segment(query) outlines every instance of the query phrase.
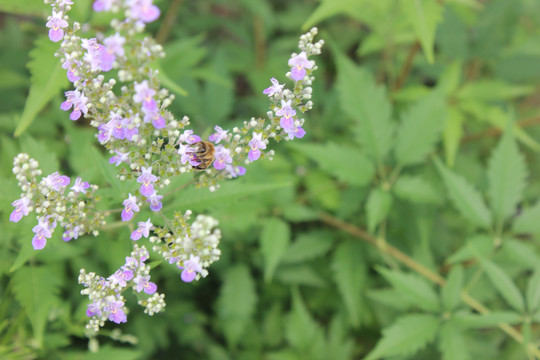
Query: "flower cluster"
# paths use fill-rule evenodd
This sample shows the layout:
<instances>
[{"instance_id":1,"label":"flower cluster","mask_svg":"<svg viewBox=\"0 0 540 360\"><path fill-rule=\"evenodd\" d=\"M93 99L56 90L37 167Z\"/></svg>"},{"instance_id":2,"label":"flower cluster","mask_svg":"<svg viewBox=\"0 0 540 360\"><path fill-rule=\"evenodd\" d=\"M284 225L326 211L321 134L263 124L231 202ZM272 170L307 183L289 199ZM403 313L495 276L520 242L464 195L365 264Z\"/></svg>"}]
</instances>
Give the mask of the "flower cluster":
<instances>
[{"instance_id":1,"label":"flower cluster","mask_svg":"<svg viewBox=\"0 0 540 360\"><path fill-rule=\"evenodd\" d=\"M98 229L105 225L105 214L98 211L95 206L97 202L96 193L98 187L84 181L79 177L71 184L71 178L55 172L43 178L38 182L38 177L42 174L37 161L31 158L27 154L21 153L14 160L13 171L23 192L20 198L12 203L14 209L10 216L10 221L17 222L32 211L36 213L38 224L33 228L34 236L32 242L33 248L37 250L43 249L58 224L65 229L62 238L65 242L77 238L83 234L91 233L95 236L99 234Z\"/></svg>"},{"instance_id":2,"label":"flower cluster","mask_svg":"<svg viewBox=\"0 0 540 360\"><path fill-rule=\"evenodd\" d=\"M91 302L88 306L86 313L90 318L89 322L86 327L90 336L98 332L107 320L120 324L127 321L127 309L125 305L125 299L122 293L131 287L139 299L138 303L145 307L145 313L152 315L162 310L165 306L164 295L157 293L157 285L150 281L150 267L144 263L150 257L146 248L135 245L131 254L117 271L106 279L92 272L88 273L82 268L79 277L79 283L86 287L80 293L88 296Z\"/></svg>"}]
</instances>

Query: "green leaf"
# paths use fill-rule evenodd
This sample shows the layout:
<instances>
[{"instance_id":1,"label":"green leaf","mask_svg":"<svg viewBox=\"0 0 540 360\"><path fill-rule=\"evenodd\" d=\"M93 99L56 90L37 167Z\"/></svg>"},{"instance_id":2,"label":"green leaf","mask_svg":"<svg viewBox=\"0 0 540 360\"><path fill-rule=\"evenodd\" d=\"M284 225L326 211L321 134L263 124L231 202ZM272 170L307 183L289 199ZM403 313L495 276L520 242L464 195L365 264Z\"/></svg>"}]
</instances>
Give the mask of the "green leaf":
<instances>
[{"instance_id":1,"label":"green leaf","mask_svg":"<svg viewBox=\"0 0 540 360\"><path fill-rule=\"evenodd\" d=\"M393 271L380 267L376 269L390 284L408 300L414 302L419 307L425 310L434 312L440 309L439 299L437 294L431 286L422 278L414 274L407 274L396 271Z\"/></svg>"},{"instance_id":2,"label":"green leaf","mask_svg":"<svg viewBox=\"0 0 540 360\"><path fill-rule=\"evenodd\" d=\"M227 271L224 278L219 297L217 301L217 312L223 327L223 331L228 343L230 347L235 347L245 331L246 325L256 310L257 296L255 288L255 284L249 271L249 268L242 264L234 266Z\"/></svg>"},{"instance_id":3,"label":"green leaf","mask_svg":"<svg viewBox=\"0 0 540 360\"><path fill-rule=\"evenodd\" d=\"M162 67L160 63L156 62L151 65L152 68L158 70L158 77L160 81L164 88L166 88L177 94L181 96L188 96L188 92L174 81L169 76Z\"/></svg>"},{"instance_id":4,"label":"green leaf","mask_svg":"<svg viewBox=\"0 0 540 360\"><path fill-rule=\"evenodd\" d=\"M480 255L479 260L488 277L501 296L506 300L506 302L516 310L522 312L525 310L523 297L519 289L512 280L509 275L494 263Z\"/></svg>"},{"instance_id":5,"label":"green leaf","mask_svg":"<svg viewBox=\"0 0 540 360\"><path fill-rule=\"evenodd\" d=\"M361 289L365 287L365 283L367 276L365 264L363 260L363 248L359 243L350 241L341 244L336 250L334 254L332 265L333 272L339 292L344 302L352 325L356 327L360 324L359 306L361 299Z\"/></svg>"},{"instance_id":6,"label":"green leaf","mask_svg":"<svg viewBox=\"0 0 540 360\"><path fill-rule=\"evenodd\" d=\"M441 3L437 1L427 0L412 0L403 3L405 15L420 41L422 48L427 59L430 64L434 62L434 42L437 25L442 19L442 11L443 7Z\"/></svg>"},{"instance_id":7,"label":"green leaf","mask_svg":"<svg viewBox=\"0 0 540 360\"><path fill-rule=\"evenodd\" d=\"M397 133L396 146L394 150L396 159L399 164L404 166L423 162L426 156L433 151L436 142L443 128L446 117L446 112L445 95L440 89L439 91L433 91L428 95L423 97L406 111L402 113L399 127Z\"/></svg>"},{"instance_id":8,"label":"green leaf","mask_svg":"<svg viewBox=\"0 0 540 360\"><path fill-rule=\"evenodd\" d=\"M462 177L454 173L443 165L438 158L434 158L435 164L444 182L450 198L457 209L469 222L482 228L488 228L491 226L492 220L491 214L488 209L479 193Z\"/></svg>"},{"instance_id":9,"label":"green leaf","mask_svg":"<svg viewBox=\"0 0 540 360\"><path fill-rule=\"evenodd\" d=\"M351 185L363 186L368 184L372 178L375 172L374 166L369 159L364 156L359 149L349 146L330 142L323 145L306 143L296 144L290 144L291 147L301 152L318 163L321 168L328 173L336 177L340 180Z\"/></svg>"},{"instance_id":10,"label":"green leaf","mask_svg":"<svg viewBox=\"0 0 540 360\"><path fill-rule=\"evenodd\" d=\"M340 14L349 15L349 16L359 14L355 16L358 17L362 12L363 4L367 0L322 0L318 7L313 12L305 22L302 26L302 28L304 31L330 17Z\"/></svg>"},{"instance_id":11,"label":"green leaf","mask_svg":"<svg viewBox=\"0 0 540 360\"><path fill-rule=\"evenodd\" d=\"M260 239L261 250L265 266L264 267L264 277L266 283L271 281L277 266L286 252L290 239L290 229L287 223L277 218L270 218L264 223L262 232Z\"/></svg>"},{"instance_id":12,"label":"green leaf","mask_svg":"<svg viewBox=\"0 0 540 360\"><path fill-rule=\"evenodd\" d=\"M515 212L517 204L521 201L523 191L525 187L525 181L527 174L527 170L524 158L520 153L517 145L513 138L510 123L506 132L493 152L488 164L488 174L489 184L488 193L491 203L491 207L497 221L502 222Z\"/></svg>"},{"instance_id":13,"label":"green leaf","mask_svg":"<svg viewBox=\"0 0 540 360\"><path fill-rule=\"evenodd\" d=\"M292 309L291 313L288 317L285 328L285 336L290 345L299 352L303 353L313 348L317 341L325 340L322 337L322 331L319 325L313 320L300 295L296 287L292 292Z\"/></svg>"},{"instance_id":14,"label":"green leaf","mask_svg":"<svg viewBox=\"0 0 540 360\"><path fill-rule=\"evenodd\" d=\"M501 323L516 324L522 323L522 317L518 314L513 312L507 311L492 311L492 312L485 314L480 315L476 314L458 314L454 316L456 320L459 324L468 328L488 328L497 326Z\"/></svg>"},{"instance_id":15,"label":"green leaf","mask_svg":"<svg viewBox=\"0 0 540 360\"><path fill-rule=\"evenodd\" d=\"M441 202L441 196L427 180L420 176L413 176L401 175L392 188L395 195L403 200L409 201L416 203L436 204Z\"/></svg>"},{"instance_id":16,"label":"green leaf","mask_svg":"<svg viewBox=\"0 0 540 360\"><path fill-rule=\"evenodd\" d=\"M39 348L42 346L43 338L47 319L53 306L60 302L58 297L59 291L60 281L53 271L48 267L43 266L39 267L34 266L32 267L25 266L16 271L12 278L12 285L14 294L16 298L25 310L31 324L36 341Z\"/></svg>"},{"instance_id":17,"label":"green leaf","mask_svg":"<svg viewBox=\"0 0 540 360\"><path fill-rule=\"evenodd\" d=\"M42 16L46 14L48 10L48 6L41 0L28 0L22 1L4 0L0 0L0 12L10 13L14 14L25 15L38 15Z\"/></svg>"},{"instance_id":18,"label":"green leaf","mask_svg":"<svg viewBox=\"0 0 540 360\"><path fill-rule=\"evenodd\" d=\"M537 267L533 275L529 279L527 285L526 297L527 303L527 307L530 314L532 314L539 308L540 302L540 267Z\"/></svg>"},{"instance_id":19,"label":"green leaf","mask_svg":"<svg viewBox=\"0 0 540 360\"><path fill-rule=\"evenodd\" d=\"M294 265L290 266L282 265L276 271L275 277L283 284L296 285L304 285L318 287L320 288L326 286L325 280L314 270L312 266L304 265Z\"/></svg>"},{"instance_id":20,"label":"green leaf","mask_svg":"<svg viewBox=\"0 0 540 360\"><path fill-rule=\"evenodd\" d=\"M405 315L399 318L391 325L383 330L383 336L372 351L363 359L368 360L372 360L395 355L412 355L434 340L441 320L431 315L423 314L416 314L414 315Z\"/></svg>"},{"instance_id":21,"label":"green leaf","mask_svg":"<svg viewBox=\"0 0 540 360\"><path fill-rule=\"evenodd\" d=\"M474 82L468 82L460 89L456 95L459 100L463 100L470 101L474 100L487 101L495 101L508 100L533 93L535 90L535 86L514 85L502 82L501 80L484 79Z\"/></svg>"},{"instance_id":22,"label":"green leaf","mask_svg":"<svg viewBox=\"0 0 540 360\"><path fill-rule=\"evenodd\" d=\"M464 117L462 113L457 109L453 107L449 107L447 113L445 121L445 126L443 132L443 141L445 153L445 159L448 166L452 168L454 165L456 156L460 145L463 132L463 127Z\"/></svg>"},{"instance_id":23,"label":"green leaf","mask_svg":"<svg viewBox=\"0 0 540 360\"><path fill-rule=\"evenodd\" d=\"M92 147L92 149L97 166L106 181L111 187L113 191L111 194L113 199L118 200L122 200L127 194L128 183L122 181L116 176L117 174L115 167L106 160L103 155L96 147Z\"/></svg>"},{"instance_id":24,"label":"green leaf","mask_svg":"<svg viewBox=\"0 0 540 360\"><path fill-rule=\"evenodd\" d=\"M452 267L445 286L442 289L441 294L443 306L445 310L450 311L454 309L460 302L461 295L461 291L463 284L463 268L460 264L456 266Z\"/></svg>"},{"instance_id":25,"label":"green leaf","mask_svg":"<svg viewBox=\"0 0 540 360\"><path fill-rule=\"evenodd\" d=\"M41 109L55 96L64 88L68 85L68 81L65 72L62 68L59 59L53 55L58 49L59 45L50 41L47 37L42 37L37 40L34 48L30 53L30 60L28 65L31 75L31 84L29 92L22 115L18 122L14 136L20 136L32 122Z\"/></svg>"},{"instance_id":26,"label":"green leaf","mask_svg":"<svg viewBox=\"0 0 540 360\"><path fill-rule=\"evenodd\" d=\"M392 106L387 96L385 86L376 84L372 75L365 70L358 67L339 51L334 51L338 69L338 75L337 86L343 111L356 120L357 124L354 129L355 135L358 141L369 155L378 162L382 162L391 149L393 144L394 125L391 120Z\"/></svg>"},{"instance_id":27,"label":"green leaf","mask_svg":"<svg viewBox=\"0 0 540 360\"><path fill-rule=\"evenodd\" d=\"M494 239L487 235L476 235L466 240L465 244L461 247L453 254L446 260L447 263L454 264L476 258L479 254L483 256L488 256L489 253L494 250Z\"/></svg>"},{"instance_id":28,"label":"green leaf","mask_svg":"<svg viewBox=\"0 0 540 360\"><path fill-rule=\"evenodd\" d=\"M373 233L377 225L386 218L391 208L392 204L392 197L389 192L379 188L374 188L370 193L367 200L366 205L367 220L368 226L368 232Z\"/></svg>"},{"instance_id":29,"label":"green leaf","mask_svg":"<svg viewBox=\"0 0 540 360\"><path fill-rule=\"evenodd\" d=\"M331 248L334 243L334 233L326 231L317 230L299 234L294 241L289 247L282 259L282 263L286 263L288 264L308 261L323 255Z\"/></svg>"},{"instance_id":30,"label":"green leaf","mask_svg":"<svg viewBox=\"0 0 540 360\"><path fill-rule=\"evenodd\" d=\"M523 233L540 234L540 200L535 205L531 207L526 209L514 220L513 225L513 231L517 233Z\"/></svg>"},{"instance_id":31,"label":"green leaf","mask_svg":"<svg viewBox=\"0 0 540 360\"><path fill-rule=\"evenodd\" d=\"M465 341L463 329L459 328L454 321L448 321L443 323L440 329L438 342L439 348L442 354L442 360L468 360L471 358L467 350L467 344Z\"/></svg>"}]
</instances>

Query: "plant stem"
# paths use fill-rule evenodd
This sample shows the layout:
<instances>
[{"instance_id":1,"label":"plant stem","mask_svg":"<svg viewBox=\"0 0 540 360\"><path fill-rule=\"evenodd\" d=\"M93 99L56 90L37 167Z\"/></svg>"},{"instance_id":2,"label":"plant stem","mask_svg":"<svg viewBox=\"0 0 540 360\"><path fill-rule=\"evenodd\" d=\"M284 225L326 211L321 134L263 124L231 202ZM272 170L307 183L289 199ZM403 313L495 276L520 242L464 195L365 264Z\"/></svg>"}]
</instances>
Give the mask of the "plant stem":
<instances>
[{"instance_id":1,"label":"plant stem","mask_svg":"<svg viewBox=\"0 0 540 360\"><path fill-rule=\"evenodd\" d=\"M404 84L409 74L412 67L412 63L416 54L420 48L420 44L417 40L410 48L406 59L399 76L396 81L391 91L396 91L400 89Z\"/></svg>"},{"instance_id":2,"label":"plant stem","mask_svg":"<svg viewBox=\"0 0 540 360\"><path fill-rule=\"evenodd\" d=\"M164 19L157 33L156 38L157 43L162 44L165 42L169 34L176 19L176 16L181 5L184 0L173 0L167 11Z\"/></svg>"}]
</instances>

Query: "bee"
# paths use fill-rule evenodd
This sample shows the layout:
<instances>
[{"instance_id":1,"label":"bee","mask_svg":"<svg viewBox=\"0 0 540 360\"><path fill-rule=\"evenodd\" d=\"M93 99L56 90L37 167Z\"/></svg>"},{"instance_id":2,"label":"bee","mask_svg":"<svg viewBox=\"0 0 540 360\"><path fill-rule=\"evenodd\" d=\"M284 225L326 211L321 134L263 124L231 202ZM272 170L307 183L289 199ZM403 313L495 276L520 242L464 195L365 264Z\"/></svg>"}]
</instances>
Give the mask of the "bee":
<instances>
[{"instance_id":1,"label":"bee","mask_svg":"<svg viewBox=\"0 0 540 360\"><path fill-rule=\"evenodd\" d=\"M213 162L215 158L215 149L214 145L210 142L206 141L200 141L191 145L193 152L193 159L200 163L192 167L197 170L204 170L208 168Z\"/></svg>"}]
</instances>

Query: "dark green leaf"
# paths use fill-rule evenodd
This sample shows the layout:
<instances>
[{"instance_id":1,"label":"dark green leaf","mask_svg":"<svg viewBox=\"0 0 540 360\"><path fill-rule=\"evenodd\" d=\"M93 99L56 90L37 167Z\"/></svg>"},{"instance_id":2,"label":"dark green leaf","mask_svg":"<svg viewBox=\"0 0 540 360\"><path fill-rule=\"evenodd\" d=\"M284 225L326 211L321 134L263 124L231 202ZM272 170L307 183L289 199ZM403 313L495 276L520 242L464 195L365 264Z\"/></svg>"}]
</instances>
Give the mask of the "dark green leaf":
<instances>
[{"instance_id":1,"label":"dark green leaf","mask_svg":"<svg viewBox=\"0 0 540 360\"><path fill-rule=\"evenodd\" d=\"M442 360L468 360L471 358L467 350L467 344L465 340L463 329L459 328L454 321L448 321L443 323L439 332L439 340L438 342L439 348L443 356Z\"/></svg>"},{"instance_id":2,"label":"dark green leaf","mask_svg":"<svg viewBox=\"0 0 540 360\"><path fill-rule=\"evenodd\" d=\"M494 263L487 259L482 257L479 257L480 262L485 271L492 283L499 293L506 301L510 305L517 311L524 312L524 304L523 297L519 289L512 280L509 275Z\"/></svg>"},{"instance_id":3,"label":"dark green leaf","mask_svg":"<svg viewBox=\"0 0 540 360\"><path fill-rule=\"evenodd\" d=\"M393 186L393 191L396 196L404 200L413 202L414 203L419 203L436 204L441 202L440 194L434 188L429 181L420 176L415 176L401 175Z\"/></svg>"},{"instance_id":4,"label":"dark green leaf","mask_svg":"<svg viewBox=\"0 0 540 360\"><path fill-rule=\"evenodd\" d=\"M479 254L483 256L487 256L490 252L494 250L494 240L492 237L485 235L476 235L466 240L465 244L461 247L453 254L448 258L446 262L449 263L454 264L472 259L473 259Z\"/></svg>"},{"instance_id":5,"label":"dark green leaf","mask_svg":"<svg viewBox=\"0 0 540 360\"><path fill-rule=\"evenodd\" d=\"M442 19L442 4L437 1L425 0L411 0L411 1L403 3L405 14L410 24L413 28L421 44L425 55L429 63L434 63L434 42L437 25Z\"/></svg>"},{"instance_id":6,"label":"dark green leaf","mask_svg":"<svg viewBox=\"0 0 540 360\"><path fill-rule=\"evenodd\" d=\"M264 271L264 278L266 282L270 282L272 279L277 266L283 257L287 249L290 239L290 229L287 223L277 218L269 218L264 224L262 233L260 237L261 250L265 264Z\"/></svg>"},{"instance_id":7,"label":"dark green leaf","mask_svg":"<svg viewBox=\"0 0 540 360\"><path fill-rule=\"evenodd\" d=\"M536 234L540 233L540 200L534 206L527 208L514 220L513 224L513 228L514 232L521 233L529 233Z\"/></svg>"},{"instance_id":8,"label":"dark green leaf","mask_svg":"<svg viewBox=\"0 0 540 360\"><path fill-rule=\"evenodd\" d=\"M456 266L452 267L445 286L442 289L442 301L444 309L448 311L452 310L459 304L461 296L461 291L463 284L463 268L460 264Z\"/></svg>"},{"instance_id":9,"label":"dark green leaf","mask_svg":"<svg viewBox=\"0 0 540 360\"><path fill-rule=\"evenodd\" d=\"M540 305L540 267L537 267L533 275L529 279L527 285L526 297L527 303L527 307L530 314L534 313Z\"/></svg>"},{"instance_id":10,"label":"dark green leaf","mask_svg":"<svg viewBox=\"0 0 540 360\"><path fill-rule=\"evenodd\" d=\"M377 225L378 225L385 219L388 214L392 205L392 197L390 193L380 188L374 188L370 193L367 200L366 205L367 220L368 226L368 232L373 233Z\"/></svg>"},{"instance_id":11,"label":"dark green leaf","mask_svg":"<svg viewBox=\"0 0 540 360\"><path fill-rule=\"evenodd\" d=\"M313 348L315 342L323 340L322 335L322 331L319 325L314 321L304 303L298 291L295 289L292 293L292 310L285 327L285 336L290 345L299 352L307 352L308 350Z\"/></svg>"},{"instance_id":12,"label":"dark green leaf","mask_svg":"<svg viewBox=\"0 0 540 360\"><path fill-rule=\"evenodd\" d=\"M487 328L494 327L502 323L514 324L518 324L522 322L522 318L519 314L509 311L505 312L501 311L494 311L489 313L480 315L476 314L459 314L455 316L456 321L461 325L470 328Z\"/></svg>"},{"instance_id":13,"label":"dark green leaf","mask_svg":"<svg viewBox=\"0 0 540 360\"><path fill-rule=\"evenodd\" d=\"M324 231L312 231L310 232L302 233L296 237L294 242L289 247L282 259L282 263L297 263L311 260L324 254L331 248L334 242L334 237L333 233Z\"/></svg>"}]
</instances>

